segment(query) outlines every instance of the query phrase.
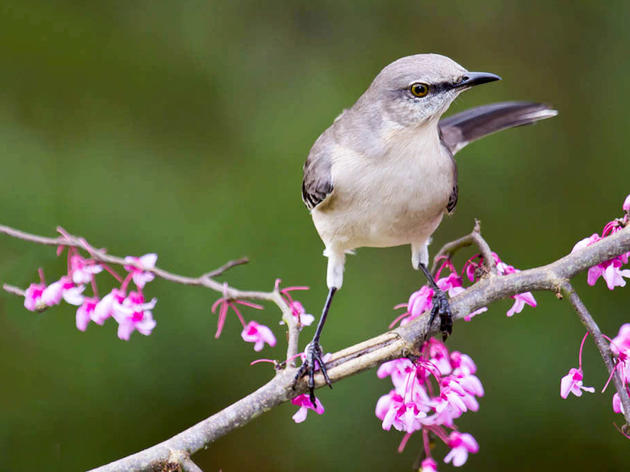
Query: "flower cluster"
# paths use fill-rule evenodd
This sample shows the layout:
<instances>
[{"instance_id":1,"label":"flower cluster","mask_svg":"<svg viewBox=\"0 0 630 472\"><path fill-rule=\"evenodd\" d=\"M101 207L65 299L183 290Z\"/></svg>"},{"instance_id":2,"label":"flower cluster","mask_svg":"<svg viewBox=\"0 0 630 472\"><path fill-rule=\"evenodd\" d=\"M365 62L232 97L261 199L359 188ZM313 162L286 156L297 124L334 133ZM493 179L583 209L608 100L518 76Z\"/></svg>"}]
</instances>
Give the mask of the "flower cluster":
<instances>
[{"instance_id":1,"label":"flower cluster","mask_svg":"<svg viewBox=\"0 0 630 472\"><path fill-rule=\"evenodd\" d=\"M436 284L442 291L447 292L450 297L454 297L465 290L464 283L464 275L472 284L485 274L484 259L480 253L467 260L464 265L460 275L449 258L445 259L436 274ZM404 325L428 311L432 310L434 291L429 285L424 285L417 291L412 293L407 303L398 305L393 308L406 308L405 312L396 318L390 325L390 329L398 323ZM537 303L530 291L512 296L515 301L513 305L507 312L508 317L521 312L526 304L536 308ZM499 275L507 275L520 271L512 266L502 261L496 253L492 253ZM474 316L487 311L487 307L482 307L467 315L464 319L469 322ZM445 270L449 271L448 275L440 277Z\"/></svg>"},{"instance_id":2,"label":"flower cluster","mask_svg":"<svg viewBox=\"0 0 630 472\"><path fill-rule=\"evenodd\" d=\"M628 264L630 257L630 251L603 262L592 267L588 270L587 283L593 287L600 277L604 280L608 288L612 291L616 286L622 287L626 285L624 278L630 278L630 269L622 269L623 266ZM628 195L623 203L622 208L625 213L624 217L615 219L607 223L604 227L601 234L595 233L575 244L572 253L580 250L595 243L604 238L624 228L630 221L630 195Z\"/></svg>"},{"instance_id":3,"label":"flower cluster","mask_svg":"<svg viewBox=\"0 0 630 472\"><path fill-rule=\"evenodd\" d=\"M123 278L108 266L91 258L84 258L75 247L68 247L67 252L67 273L53 283L46 285L43 273L40 269L40 282L31 284L26 290L24 296L24 307L31 311L42 311L63 301L78 307L76 311L76 327L84 332L91 321L102 326L108 318L113 318L118 324L118 338L128 341L133 331L149 336L156 325L152 312L157 301L154 297L149 303L144 298L143 291L144 285L155 277L152 271L157 260L157 254L148 254L141 257L125 257L127 275ZM121 284L103 297L99 298L95 276L104 270L111 274ZM91 286L92 296L84 295L87 286ZM62 254L65 247L61 245L57 253ZM135 290L129 290L131 281L135 286Z\"/></svg>"},{"instance_id":4,"label":"flower cluster","mask_svg":"<svg viewBox=\"0 0 630 472\"><path fill-rule=\"evenodd\" d=\"M615 338L611 339L604 335L604 336L610 343L609 347L613 357L614 368L602 390L604 392L611 380L614 373L618 372L625 390L630 394L630 323L625 323L620 328L618 334ZM587 332L583 338L580 347L578 357L578 368L571 368L568 373L561 380L560 396L565 399L571 394L580 397L583 391L592 392L596 390L592 387L583 387L582 355L584 343L589 333ZM612 401L612 408L615 413L624 413L623 406L618 392L614 394Z\"/></svg>"},{"instance_id":5,"label":"flower cluster","mask_svg":"<svg viewBox=\"0 0 630 472\"><path fill-rule=\"evenodd\" d=\"M506 313L508 317L512 317L516 313L520 313L526 304L536 308L537 303L531 292L525 292L511 296L515 301L511 308ZM478 278L478 274L484 274L484 258L480 255L476 255L465 263L463 271L472 283ZM500 258L494 251L492 254L499 275L507 275L519 272L519 270L503 261ZM468 322L476 313L472 313L465 318Z\"/></svg>"},{"instance_id":6,"label":"flower cluster","mask_svg":"<svg viewBox=\"0 0 630 472\"><path fill-rule=\"evenodd\" d=\"M454 421L467 411L477 411L479 407L477 399L485 394L481 382L475 374L477 369L472 359L467 355L456 351L450 352L444 343L435 339L431 339L423 345L420 357L414 361L404 358L398 359L382 364L376 373L379 378L390 378L394 387L388 394L381 396L377 403L375 413L382 422L383 429L388 430L392 428L405 432L399 451L403 449L412 434L421 431L427 459L423 463L423 470L437 470L432 458L429 443L431 434L442 440L451 450L444 460L458 466L466 462L468 454L478 452L479 447L473 436L457 431Z\"/></svg>"}]
</instances>

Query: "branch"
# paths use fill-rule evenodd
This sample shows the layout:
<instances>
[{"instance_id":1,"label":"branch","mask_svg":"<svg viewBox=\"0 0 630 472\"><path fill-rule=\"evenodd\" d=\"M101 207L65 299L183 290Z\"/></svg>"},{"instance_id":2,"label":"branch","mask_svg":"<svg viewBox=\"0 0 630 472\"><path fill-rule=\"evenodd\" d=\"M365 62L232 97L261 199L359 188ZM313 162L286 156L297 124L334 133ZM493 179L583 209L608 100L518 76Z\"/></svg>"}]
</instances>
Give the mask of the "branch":
<instances>
[{"instance_id":1,"label":"branch","mask_svg":"<svg viewBox=\"0 0 630 472\"><path fill-rule=\"evenodd\" d=\"M484 261L487 271L492 274L496 274L496 262L492 254L492 251L485 239L481 236L480 221L475 218L475 225L471 233L451 242L445 244L438 252L434 258L433 264L430 272L435 276L439 266L439 261L444 258L450 259L460 249L476 244L480 251Z\"/></svg>"},{"instance_id":2,"label":"branch","mask_svg":"<svg viewBox=\"0 0 630 472\"><path fill-rule=\"evenodd\" d=\"M141 269L165 280L180 284L194 286L201 286L220 293L226 298L233 300L242 299L267 301L275 304L281 311L283 320L288 328L287 360L294 358L298 352L299 327L288 303L282 296L277 286L270 292L240 290L227 284L216 281L214 277L221 275L231 268L248 262L247 257L228 262L214 270L197 277L191 277L175 274L157 267L150 269L136 266ZM0 225L0 233L22 240L44 245L72 247L84 250L95 260L99 262L121 266L132 265L123 258L107 254L104 249L98 249L89 244L84 238L69 234L63 228L58 227L59 237L53 238L45 237L24 232L4 225ZM16 287L4 284L3 289L9 293L24 296L24 291Z\"/></svg>"},{"instance_id":3,"label":"branch","mask_svg":"<svg viewBox=\"0 0 630 472\"><path fill-rule=\"evenodd\" d=\"M261 414L299 394L307 391L305 382L298 383L295 390L291 389L297 368L288 366L262 387L221 411L165 441L140 452L98 468L91 472L105 472L150 470L154 463L168 459L171 450L182 451L187 454L192 454L239 427L243 426ZM548 265L503 276L490 274L451 300L450 304L454 319L460 319L477 309L498 300L527 291L544 290L560 293L565 290L569 279L593 266L630 250L630 226L592 245L568 255ZM427 337L439 333L439 321L428 327L428 316L421 316L406 325L333 354L327 365L330 379L335 382L373 367L385 361L418 353L418 349ZM317 388L325 385L321 373L316 373L315 380ZM493 260L491 256L485 260Z\"/></svg>"},{"instance_id":4,"label":"branch","mask_svg":"<svg viewBox=\"0 0 630 472\"><path fill-rule=\"evenodd\" d=\"M567 297L574 308L583 324L592 335L598 350L610 375L612 375L615 387L620 396L621 402L623 406L623 412L627 425L630 425L630 398L622 380L619 374L616 370L612 360L608 343L602 334L597 324L570 283L567 280L562 287L562 294Z\"/></svg>"}]
</instances>

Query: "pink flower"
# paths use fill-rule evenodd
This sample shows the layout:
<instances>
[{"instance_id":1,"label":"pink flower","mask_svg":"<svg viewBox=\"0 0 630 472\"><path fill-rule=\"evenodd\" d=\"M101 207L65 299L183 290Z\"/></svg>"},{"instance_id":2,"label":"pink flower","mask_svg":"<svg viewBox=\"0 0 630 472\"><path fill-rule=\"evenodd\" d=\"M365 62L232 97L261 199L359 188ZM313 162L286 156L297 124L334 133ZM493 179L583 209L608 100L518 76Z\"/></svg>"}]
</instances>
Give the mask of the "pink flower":
<instances>
[{"instance_id":1,"label":"pink flower","mask_svg":"<svg viewBox=\"0 0 630 472\"><path fill-rule=\"evenodd\" d=\"M411 433L420 429L422 425L422 420L426 417L426 413L421 410L415 402L400 403L396 402L392 402L391 406L383 418L382 427L385 430L389 431L393 425L396 430Z\"/></svg>"},{"instance_id":2,"label":"pink flower","mask_svg":"<svg viewBox=\"0 0 630 472\"><path fill-rule=\"evenodd\" d=\"M320 415L324 413L324 408L319 399L316 398L315 406L312 403L308 395L304 394L301 394L292 399L291 402L292 404L300 407L298 411L291 418L297 423L301 423L306 419L307 415L309 409L314 411Z\"/></svg>"},{"instance_id":3,"label":"pink flower","mask_svg":"<svg viewBox=\"0 0 630 472\"><path fill-rule=\"evenodd\" d=\"M625 199L623 203L622 208L625 212L630 212L630 193Z\"/></svg>"},{"instance_id":4,"label":"pink flower","mask_svg":"<svg viewBox=\"0 0 630 472\"><path fill-rule=\"evenodd\" d=\"M120 308L126 297L125 291L115 288L111 292L101 299L97 304L91 315L91 320L100 325L104 324L105 320L114 315L114 311Z\"/></svg>"},{"instance_id":5,"label":"pink flower","mask_svg":"<svg viewBox=\"0 0 630 472\"><path fill-rule=\"evenodd\" d=\"M619 393L615 393L613 396L612 404L612 408L615 413L619 413L623 414L624 412Z\"/></svg>"},{"instance_id":6,"label":"pink flower","mask_svg":"<svg viewBox=\"0 0 630 472\"><path fill-rule=\"evenodd\" d=\"M31 283L25 292L25 296L24 305L27 310L32 311L37 311L42 310L46 308L46 304L42 302L42 295L46 286L42 283Z\"/></svg>"},{"instance_id":7,"label":"pink flower","mask_svg":"<svg viewBox=\"0 0 630 472\"><path fill-rule=\"evenodd\" d=\"M526 303L527 304L535 308L537 305L536 301L531 292L526 292L518 294L511 296L515 301L513 305L507 312L507 316L510 317L516 313L520 313L523 309Z\"/></svg>"},{"instance_id":8,"label":"pink flower","mask_svg":"<svg viewBox=\"0 0 630 472\"><path fill-rule=\"evenodd\" d=\"M129 256L125 257L125 261L129 264L124 266L125 270L131 273L134 282L138 288L142 289L146 284L154 279L154 274L150 270L154 269L158 256L154 253L149 253L138 258L138 257Z\"/></svg>"},{"instance_id":9,"label":"pink flower","mask_svg":"<svg viewBox=\"0 0 630 472\"><path fill-rule=\"evenodd\" d=\"M587 276L587 282L590 286L594 285L601 275L610 291L618 286L622 287L626 285L624 278L630 278L630 270L626 269L622 271L621 267L628 263L629 253L625 253L612 259L608 260L589 268ZM596 232L593 235L578 242L573 248L572 253L576 251L591 245L602 239ZM609 231L613 233L621 229L616 220L606 225L603 235L607 235Z\"/></svg>"},{"instance_id":10,"label":"pink flower","mask_svg":"<svg viewBox=\"0 0 630 472\"><path fill-rule=\"evenodd\" d=\"M424 460L423 459L419 472L437 472L437 464L432 458L428 458Z\"/></svg>"},{"instance_id":11,"label":"pink flower","mask_svg":"<svg viewBox=\"0 0 630 472\"><path fill-rule=\"evenodd\" d=\"M403 398L396 390L392 390L387 394L381 396L377 402L375 410L375 415L382 421L385 417L390 409L395 408L399 405L403 403Z\"/></svg>"},{"instance_id":12,"label":"pink flower","mask_svg":"<svg viewBox=\"0 0 630 472\"><path fill-rule=\"evenodd\" d=\"M44 291L42 295L42 302L48 306L51 306L59 304L62 298L68 303L74 305L81 305L83 302L83 297L82 293L85 287L83 286L76 286L69 276L62 276L59 280L49 285Z\"/></svg>"},{"instance_id":13,"label":"pink flower","mask_svg":"<svg viewBox=\"0 0 630 472\"><path fill-rule=\"evenodd\" d=\"M453 297L462 292L465 291L462 284L462 278L455 272L453 272L448 276L440 279L436 282L439 288L444 291L448 292L449 296Z\"/></svg>"},{"instance_id":14,"label":"pink flower","mask_svg":"<svg viewBox=\"0 0 630 472\"><path fill-rule=\"evenodd\" d=\"M302 304L298 300L294 300L290 302L290 306L293 316L297 318L303 326L308 326L312 324L315 318L312 314L307 314Z\"/></svg>"},{"instance_id":15,"label":"pink flower","mask_svg":"<svg viewBox=\"0 0 630 472\"><path fill-rule=\"evenodd\" d=\"M401 358L383 363L377 370L377 377L381 379L390 376L393 384L395 387L404 386L407 378L410 373L415 373L416 369L412 362L408 359L404 358Z\"/></svg>"},{"instance_id":16,"label":"pink flower","mask_svg":"<svg viewBox=\"0 0 630 472\"><path fill-rule=\"evenodd\" d=\"M70 274L74 283L78 285L85 284L91 282L93 275L99 273L104 269L94 261L84 258L78 254L75 254L70 257Z\"/></svg>"},{"instance_id":17,"label":"pink flower","mask_svg":"<svg viewBox=\"0 0 630 472\"><path fill-rule=\"evenodd\" d=\"M85 331L93 314L99 300L98 298L94 297L86 297L81 305L77 310L76 315L76 324L77 328L81 331Z\"/></svg>"},{"instance_id":18,"label":"pink flower","mask_svg":"<svg viewBox=\"0 0 630 472\"><path fill-rule=\"evenodd\" d=\"M591 393L595 392L593 387L584 387L582 381L583 377L583 373L581 369L571 368L568 374L561 379L561 389L560 394L563 399L566 399L571 392L576 396L580 397L582 395L582 391L586 391Z\"/></svg>"},{"instance_id":19,"label":"pink flower","mask_svg":"<svg viewBox=\"0 0 630 472\"><path fill-rule=\"evenodd\" d=\"M276 339L272 332L269 328L254 321L250 321L244 328L241 335L244 341L255 343L254 348L255 351L261 351L266 343L273 347L276 343Z\"/></svg>"},{"instance_id":20,"label":"pink flower","mask_svg":"<svg viewBox=\"0 0 630 472\"><path fill-rule=\"evenodd\" d=\"M618 335L611 340L610 348L613 354L617 356L624 351L628 351L630 357L630 323L625 323L620 327Z\"/></svg>"},{"instance_id":21,"label":"pink flower","mask_svg":"<svg viewBox=\"0 0 630 472\"><path fill-rule=\"evenodd\" d=\"M411 295L407 304L397 305L395 308L407 307L407 311L396 318L394 320L389 326L390 330L396 323L400 321L401 327L419 316L426 311L432 309L432 299L434 294L434 290L426 285L419 290L411 294Z\"/></svg>"},{"instance_id":22,"label":"pink flower","mask_svg":"<svg viewBox=\"0 0 630 472\"><path fill-rule=\"evenodd\" d=\"M131 333L135 330L146 336L150 335L156 324L151 312L157 301L156 297L146 304L142 294L138 292L130 292L129 296L125 298L121 304L113 308L113 316L119 324L118 331L118 337L123 340L129 340Z\"/></svg>"},{"instance_id":23,"label":"pink flower","mask_svg":"<svg viewBox=\"0 0 630 472\"><path fill-rule=\"evenodd\" d=\"M452 448L451 450L444 459L445 464L451 462L454 466L458 467L464 464L467 460L469 453L477 453L479 449L478 443L476 441L473 436L467 433L460 433L454 430L450 435L448 445Z\"/></svg>"}]
</instances>

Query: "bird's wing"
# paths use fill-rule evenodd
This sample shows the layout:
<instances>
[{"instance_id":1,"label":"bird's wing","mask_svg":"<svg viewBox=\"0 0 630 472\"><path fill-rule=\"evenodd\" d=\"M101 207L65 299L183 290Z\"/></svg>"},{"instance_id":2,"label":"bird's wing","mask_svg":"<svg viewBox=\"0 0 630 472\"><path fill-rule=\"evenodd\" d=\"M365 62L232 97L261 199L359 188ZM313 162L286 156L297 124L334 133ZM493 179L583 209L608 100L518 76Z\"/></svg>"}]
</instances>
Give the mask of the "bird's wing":
<instances>
[{"instance_id":1,"label":"bird's wing","mask_svg":"<svg viewBox=\"0 0 630 472\"><path fill-rule=\"evenodd\" d=\"M504 129L530 124L557 115L557 111L545 104L529 102L500 102L470 109L443 119L439 121L440 136L444 145L453 155L468 144L482 137Z\"/></svg>"},{"instance_id":2,"label":"bird's wing","mask_svg":"<svg viewBox=\"0 0 630 472\"><path fill-rule=\"evenodd\" d=\"M313 209L326 199L333 191L333 185L331 171L332 162L329 153L316 142L311 151L303 167L302 198L309 211Z\"/></svg>"}]
</instances>

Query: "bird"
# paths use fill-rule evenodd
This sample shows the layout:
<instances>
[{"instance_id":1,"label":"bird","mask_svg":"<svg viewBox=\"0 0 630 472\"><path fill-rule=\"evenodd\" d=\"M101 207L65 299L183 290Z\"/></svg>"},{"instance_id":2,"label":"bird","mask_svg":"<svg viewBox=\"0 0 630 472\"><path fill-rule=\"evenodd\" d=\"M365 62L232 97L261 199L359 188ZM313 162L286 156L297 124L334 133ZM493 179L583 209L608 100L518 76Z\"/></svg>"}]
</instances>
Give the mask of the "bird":
<instances>
[{"instance_id":1,"label":"bird","mask_svg":"<svg viewBox=\"0 0 630 472\"><path fill-rule=\"evenodd\" d=\"M519 101L502 102L476 107L443 119L443 115L459 94L476 86L502 79L497 74L482 72L470 72L450 58L437 54L418 54L400 58L384 67L352 107L343 111L315 141L303 166L302 199L311 214L314 225L325 247L324 254L328 258L326 278L328 293L313 339L305 348L305 358L295 377L293 386L306 375L311 401L315 404L314 373L318 365L327 384L332 387L322 355L320 338L334 295L342 286L346 254L362 247L387 247L410 245L412 267L422 271L434 292L430 326L438 315L444 338L452 331L451 313L446 294L439 289L428 268L430 239L445 215L453 212L458 200L457 167L453 156L472 141L501 130L531 123L557 115L557 111L545 104Z\"/></svg>"}]
</instances>

